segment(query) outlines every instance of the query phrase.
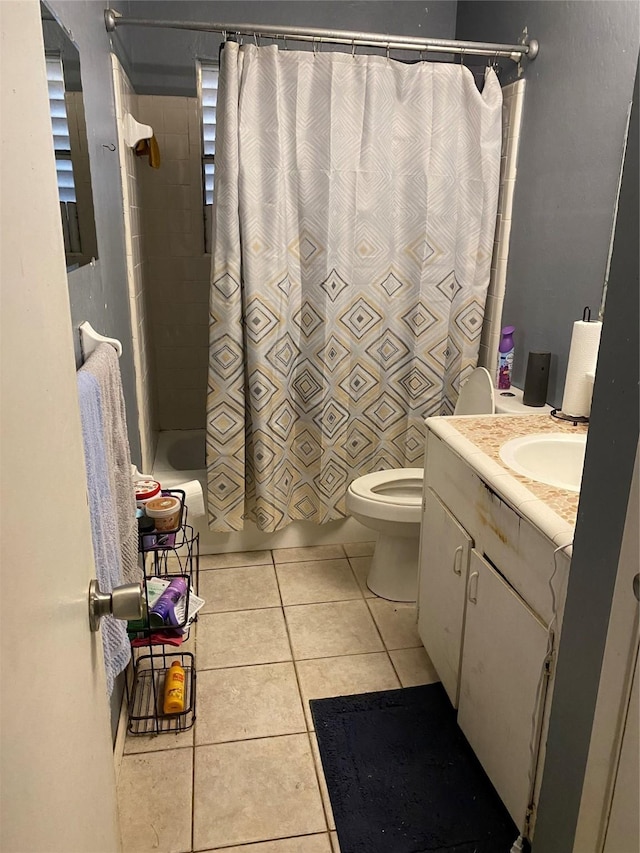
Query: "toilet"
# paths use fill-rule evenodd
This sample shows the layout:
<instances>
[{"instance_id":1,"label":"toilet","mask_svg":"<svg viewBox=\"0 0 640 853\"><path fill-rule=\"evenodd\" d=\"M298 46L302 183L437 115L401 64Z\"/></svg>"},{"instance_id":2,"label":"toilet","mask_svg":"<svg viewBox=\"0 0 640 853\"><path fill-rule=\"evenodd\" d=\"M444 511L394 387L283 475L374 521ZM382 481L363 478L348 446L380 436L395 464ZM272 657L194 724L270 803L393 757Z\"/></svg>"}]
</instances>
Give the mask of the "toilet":
<instances>
[{"instance_id":1,"label":"toilet","mask_svg":"<svg viewBox=\"0 0 640 853\"><path fill-rule=\"evenodd\" d=\"M377 531L378 536L367 581L368 588L377 595L388 600L404 602L415 601L417 596L419 539L422 508L423 468L402 468L375 472L356 479L349 486L346 498L347 512L365 526ZM496 401L491 375L485 367L477 367L462 385L453 415L472 415L514 412L518 411L516 388L503 406L501 401ZM531 412L531 408L521 405L520 411Z\"/></svg>"}]
</instances>

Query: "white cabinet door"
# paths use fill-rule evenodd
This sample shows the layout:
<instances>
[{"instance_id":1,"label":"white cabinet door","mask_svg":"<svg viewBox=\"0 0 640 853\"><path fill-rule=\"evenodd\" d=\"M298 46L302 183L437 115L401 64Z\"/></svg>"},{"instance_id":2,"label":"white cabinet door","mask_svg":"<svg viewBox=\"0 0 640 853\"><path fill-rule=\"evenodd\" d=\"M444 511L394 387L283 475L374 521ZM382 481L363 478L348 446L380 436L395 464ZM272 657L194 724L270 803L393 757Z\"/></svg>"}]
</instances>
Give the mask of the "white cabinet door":
<instances>
[{"instance_id":1,"label":"white cabinet door","mask_svg":"<svg viewBox=\"0 0 640 853\"><path fill-rule=\"evenodd\" d=\"M421 549L418 631L430 658L454 707L458 704L459 671L464 617L466 584L472 540L430 488L426 488Z\"/></svg>"},{"instance_id":2,"label":"white cabinet door","mask_svg":"<svg viewBox=\"0 0 640 853\"><path fill-rule=\"evenodd\" d=\"M516 824L522 830L530 793L530 774L537 745L538 718L547 685L543 672L547 649L547 631L540 621L505 581L476 551L472 550L470 559L464 645L461 671L458 720L460 726Z\"/></svg>"}]
</instances>

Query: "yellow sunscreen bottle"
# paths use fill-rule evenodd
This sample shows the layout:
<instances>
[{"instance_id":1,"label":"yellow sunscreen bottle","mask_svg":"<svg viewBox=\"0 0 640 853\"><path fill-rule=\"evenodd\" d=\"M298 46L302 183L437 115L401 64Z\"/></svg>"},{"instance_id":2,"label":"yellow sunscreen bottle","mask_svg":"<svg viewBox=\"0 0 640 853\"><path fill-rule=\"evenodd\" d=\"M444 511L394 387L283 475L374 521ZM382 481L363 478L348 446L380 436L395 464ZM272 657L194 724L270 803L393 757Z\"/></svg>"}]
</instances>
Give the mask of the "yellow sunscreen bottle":
<instances>
[{"instance_id":1,"label":"yellow sunscreen bottle","mask_svg":"<svg viewBox=\"0 0 640 853\"><path fill-rule=\"evenodd\" d=\"M163 710L165 715L181 713L185 711L185 670L178 661L174 661L165 676Z\"/></svg>"}]
</instances>

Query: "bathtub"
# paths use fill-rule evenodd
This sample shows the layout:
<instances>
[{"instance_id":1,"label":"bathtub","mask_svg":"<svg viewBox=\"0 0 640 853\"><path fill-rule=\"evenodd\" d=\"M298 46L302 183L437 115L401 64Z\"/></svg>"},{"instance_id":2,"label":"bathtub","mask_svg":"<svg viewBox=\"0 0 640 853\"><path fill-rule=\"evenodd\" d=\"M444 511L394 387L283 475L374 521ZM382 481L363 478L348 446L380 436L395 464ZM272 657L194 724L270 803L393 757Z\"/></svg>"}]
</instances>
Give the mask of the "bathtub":
<instances>
[{"instance_id":1,"label":"bathtub","mask_svg":"<svg viewBox=\"0 0 640 853\"><path fill-rule=\"evenodd\" d=\"M205 518L189 517L189 521L200 534L200 554L210 554L269 549L371 541L372 532L352 518L335 521L320 525L302 521L294 522L276 533L265 533L258 530L254 523L247 521L243 531L224 533L209 532ZM205 430L172 430L159 433L152 474L164 487L171 488L191 480L200 480L205 497L206 491Z\"/></svg>"}]
</instances>

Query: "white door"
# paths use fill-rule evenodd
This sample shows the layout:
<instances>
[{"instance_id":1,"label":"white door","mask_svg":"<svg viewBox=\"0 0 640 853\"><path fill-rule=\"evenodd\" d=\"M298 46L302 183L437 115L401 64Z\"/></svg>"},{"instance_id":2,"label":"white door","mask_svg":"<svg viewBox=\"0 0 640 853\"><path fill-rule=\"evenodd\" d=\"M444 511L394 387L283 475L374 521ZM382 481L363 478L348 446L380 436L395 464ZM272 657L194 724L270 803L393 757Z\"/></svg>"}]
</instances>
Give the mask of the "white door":
<instances>
[{"instance_id":1,"label":"white door","mask_svg":"<svg viewBox=\"0 0 640 853\"><path fill-rule=\"evenodd\" d=\"M472 539L451 514L431 489L427 488L425 494L423 522L420 573L418 631L429 656L454 707L458 706L458 688L468 569Z\"/></svg>"},{"instance_id":2,"label":"white door","mask_svg":"<svg viewBox=\"0 0 640 853\"><path fill-rule=\"evenodd\" d=\"M523 828L530 792L530 775L537 739L533 724L535 709L544 701L543 668L547 650L547 632L544 626L507 583L476 551L472 550L470 559L464 645L461 670L458 723L518 827Z\"/></svg>"},{"instance_id":3,"label":"white door","mask_svg":"<svg viewBox=\"0 0 640 853\"><path fill-rule=\"evenodd\" d=\"M631 695L626 718L609 819L604 849L604 853L620 853L625 850L632 851L640 850L640 821L638 810L640 798L640 680L638 672L639 664L636 653L636 665L632 684Z\"/></svg>"},{"instance_id":4,"label":"white door","mask_svg":"<svg viewBox=\"0 0 640 853\"><path fill-rule=\"evenodd\" d=\"M88 581L94 576L66 275L52 147L39 4L34 0L0 3L2 101L1 106L2 239L1 364L1 605L1 801L0 848L8 853L109 852L119 850L114 771L100 635L89 632L87 604Z\"/></svg>"}]
</instances>

